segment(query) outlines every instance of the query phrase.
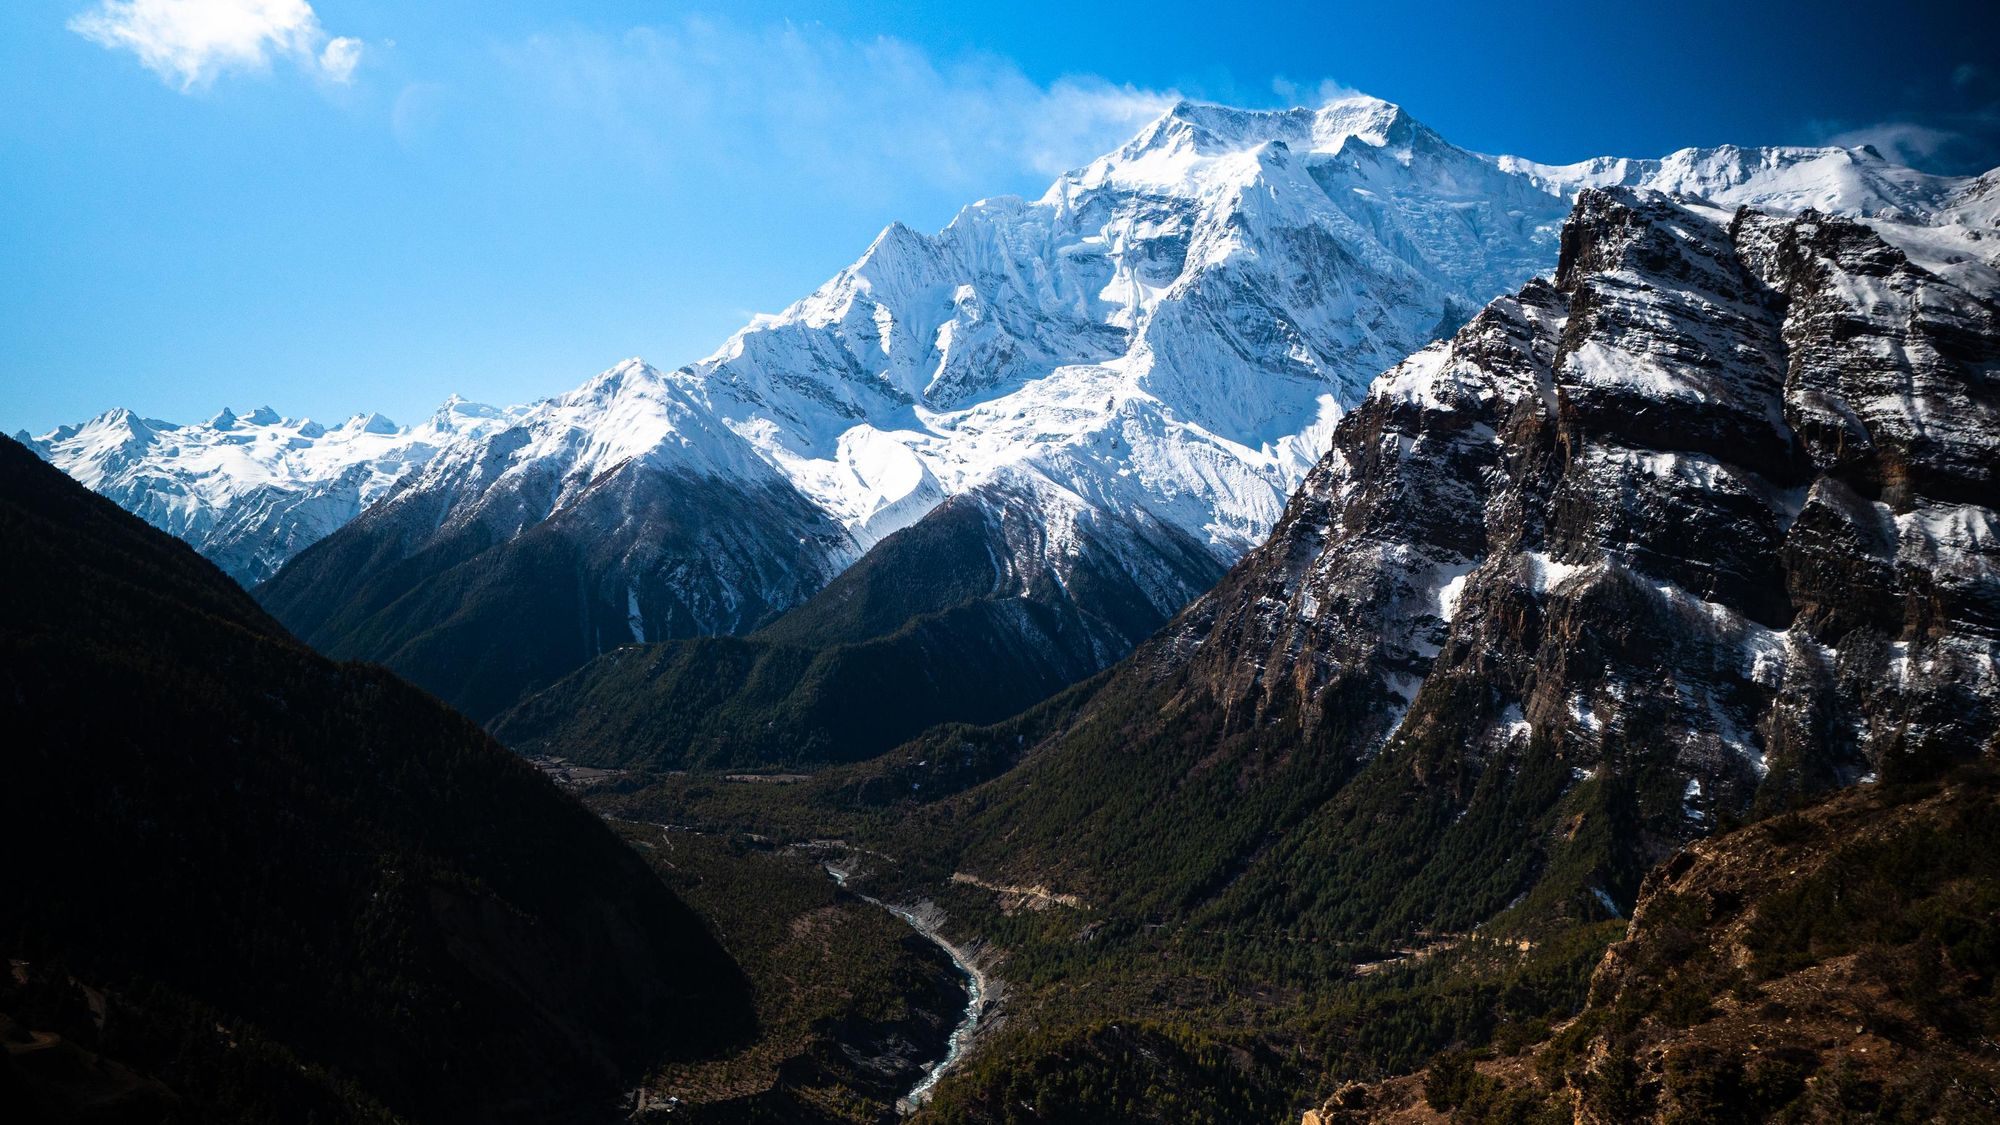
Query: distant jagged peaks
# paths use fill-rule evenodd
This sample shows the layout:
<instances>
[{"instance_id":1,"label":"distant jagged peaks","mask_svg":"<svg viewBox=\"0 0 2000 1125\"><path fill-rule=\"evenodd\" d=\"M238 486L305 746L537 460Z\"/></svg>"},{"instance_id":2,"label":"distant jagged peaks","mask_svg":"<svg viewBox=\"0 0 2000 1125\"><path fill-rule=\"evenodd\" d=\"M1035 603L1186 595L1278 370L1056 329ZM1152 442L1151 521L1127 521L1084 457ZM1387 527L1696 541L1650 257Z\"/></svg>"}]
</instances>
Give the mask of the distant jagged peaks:
<instances>
[{"instance_id":1,"label":"distant jagged peaks","mask_svg":"<svg viewBox=\"0 0 2000 1125\"><path fill-rule=\"evenodd\" d=\"M351 432L384 435L394 434L400 432L400 427L386 416L376 412L363 412L350 416L339 429Z\"/></svg>"},{"instance_id":2,"label":"distant jagged peaks","mask_svg":"<svg viewBox=\"0 0 2000 1125\"><path fill-rule=\"evenodd\" d=\"M359 413L332 430L309 419L286 418L267 405L239 412L226 406L206 422L180 426L116 407L80 425L63 426L25 443L72 476L158 526L191 542L240 581L250 585L269 575L290 556L342 524L447 444L507 425L515 412L454 400L421 426L404 429L379 413Z\"/></svg>"},{"instance_id":3,"label":"distant jagged peaks","mask_svg":"<svg viewBox=\"0 0 2000 1125\"><path fill-rule=\"evenodd\" d=\"M433 416L435 422L455 417L485 419L505 417L507 412L499 408L466 399L454 393L448 397Z\"/></svg>"}]
</instances>

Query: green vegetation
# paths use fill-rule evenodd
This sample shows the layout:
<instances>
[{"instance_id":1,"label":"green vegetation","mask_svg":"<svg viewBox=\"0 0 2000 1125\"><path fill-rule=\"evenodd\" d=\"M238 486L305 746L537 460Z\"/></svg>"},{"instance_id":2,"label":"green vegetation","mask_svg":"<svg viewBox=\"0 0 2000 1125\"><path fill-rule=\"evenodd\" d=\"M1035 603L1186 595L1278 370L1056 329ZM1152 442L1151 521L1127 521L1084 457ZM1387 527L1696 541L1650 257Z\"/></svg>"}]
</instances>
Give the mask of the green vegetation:
<instances>
[{"instance_id":1,"label":"green vegetation","mask_svg":"<svg viewBox=\"0 0 2000 1125\"><path fill-rule=\"evenodd\" d=\"M2000 1120L2000 999L1995 993L2000 927L2000 772L1974 764L1928 780L1848 792L1718 838L1662 867L1626 941L1598 977L1586 1011L1537 1050L1529 1081L1482 1064L1478 1055L1450 1052L1433 1061L1423 1080L1431 1104L1459 1121L1517 1120L1489 1107L1536 1106L1575 1095L1598 1120L1705 1125L1759 1122L1907 1122Z\"/></svg>"},{"instance_id":2,"label":"green vegetation","mask_svg":"<svg viewBox=\"0 0 2000 1125\"><path fill-rule=\"evenodd\" d=\"M478 519L446 520L453 494L418 490L397 503L378 506L302 552L254 592L261 604L317 650L338 658L378 661L483 723L630 636L631 554L637 549L657 561L637 592L656 618L650 626L658 636L695 634L693 608L705 596L721 601L719 584L702 587L726 553L726 568L773 575L777 601L810 584L825 562L826 545L814 534L769 536L770 528L817 529L817 536L840 536L837 526L794 491L777 483L755 486L695 475L677 479L671 488L597 488L555 516L508 536L496 528L518 517L502 513L509 503L546 511L556 480L518 480L497 490ZM761 602L758 583L742 583L732 610L746 627L768 620L785 607ZM688 585L675 586L662 578L679 566Z\"/></svg>"},{"instance_id":3,"label":"green vegetation","mask_svg":"<svg viewBox=\"0 0 2000 1125\"><path fill-rule=\"evenodd\" d=\"M1347 1083L1413 1073L1447 1051L1436 1094L1456 1122L1565 1121L1577 1096L1608 1120L1902 1120L1976 1108L1963 1091L1994 1090L1990 1073L1938 1053L1935 1036L1991 1036L1998 816L1972 798L1984 775L1836 796L1881 803L1865 817L1895 831L1830 828L1818 807L1782 813L1727 837L1757 872L1791 864L1814 874L1784 887L1692 892L1668 880L1647 896L1641 940L1619 946L1621 972L1600 1002L1585 1007L1594 972L1627 923L1604 917L1597 890L1631 902L1647 869L1634 826L1678 791L1649 768L1653 747L1628 746L1629 775L1583 779L1539 742L1499 770L1444 772L1417 747L1348 769L1303 755L1267 764L1276 783L1237 791L1243 759L1225 773L1192 753L1203 734L1124 747L1114 733L1163 704L1149 697L1122 716L1097 681L996 727L942 729L873 763L828 770L791 784L742 784L695 772L600 798L631 811L663 798L689 818L802 839L819 827L899 858L877 862L869 884L884 893L935 897L958 932L1006 950L1007 1020L941 1089L925 1120L1272 1120L1303 1110ZM1743 1019L1784 1022L1770 988L1833 958L1884 994L1861 1022L1917 1058L1891 1074L1774 1043L1703 1051L1675 1045ZM1018 814L1031 826L1082 823L1054 849L1012 866L966 842ZM997 882L1042 882L1083 896L1082 906L1053 905L946 880L957 869ZM1142 852L1144 877L1113 885L1089 880L1096 865ZM1048 731L1081 729L1091 752L1038 758ZM978 783L1019 756L1023 781L992 794ZM1752 965L1740 971L1720 952L1739 925ZM1184 765L1135 770L1134 754L1173 755L1188 746ZM1955 793L1948 811L1896 820L1938 793ZM1214 799L1218 812L1175 820Z\"/></svg>"},{"instance_id":4,"label":"green vegetation","mask_svg":"<svg viewBox=\"0 0 2000 1125\"><path fill-rule=\"evenodd\" d=\"M13 846L0 869L0 958L25 962L29 983L6 994L15 1035L48 1034L168 1089L186 1120L293 1119L273 1106L326 1107L324 1120L367 1120L387 1109L420 1121L558 1120L599 1115L647 1068L729 1047L753 1030L747 984L701 923L602 822L458 715L379 668L330 663L297 644L221 573L187 548L78 486L13 442L0 446L0 718L6 738L0 816ZM105 998L103 1027L85 1034L65 997L85 987Z\"/></svg>"},{"instance_id":5,"label":"green vegetation","mask_svg":"<svg viewBox=\"0 0 2000 1125\"><path fill-rule=\"evenodd\" d=\"M1185 1026L1121 1022L1017 1036L972 1065L964 1075L946 1084L922 1119L947 1125L978 1123L1157 1123L1161 1125L1234 1125L1241 1122L1277 1121L1291 1108L1293 1072L1252 1049L1202 1034Z\"/></svg>"},{"instance_id":6,"label":"green vegetation","mask_svg":"<svg viewBox=\"0 0 2000 1125\"><path fill-rule=\"evenodd\" d=\"M713 1057L676 1062L651 1077L646 1084L654 1106L676 1097L679 1104L661 1121L871 1122L894 1119L894 1102L921 1078L921 1063L941 1057L966 1000L950 958L890 912L838 889L811 850L759 847L737 836L723 838L624 822L619 828L675 890L704 916L750 979L757 1014L758 1036L740 1049Z\"/></svg>"},{"instance_id":7,"label":"green vegetation","mask_svg":"<svg viewBox=\"0 0 2000 1125\"><path fill-rule=\"evenodd\" d=\"M648 769L797 766L860 761L880 755L942 723L998 723L1098 670L1106 647L1127 647L1162 623L1158 611L1123 586L1126 576L1093 577L1085 566L1064 586L1044 573L1021 577L1001 573L999 561L1012 551L994 517L973 500L956 499L886 539L814 596L748 637L697 638L623 647L603 655L499 717L495 735L524 753L558 756L587 764ZM1215 564L1200 547L1180 543L1175 563L1195 589L1215 579ZM1085 615L1071 595L1096 609Z\"/></svg>"}]
</instances>

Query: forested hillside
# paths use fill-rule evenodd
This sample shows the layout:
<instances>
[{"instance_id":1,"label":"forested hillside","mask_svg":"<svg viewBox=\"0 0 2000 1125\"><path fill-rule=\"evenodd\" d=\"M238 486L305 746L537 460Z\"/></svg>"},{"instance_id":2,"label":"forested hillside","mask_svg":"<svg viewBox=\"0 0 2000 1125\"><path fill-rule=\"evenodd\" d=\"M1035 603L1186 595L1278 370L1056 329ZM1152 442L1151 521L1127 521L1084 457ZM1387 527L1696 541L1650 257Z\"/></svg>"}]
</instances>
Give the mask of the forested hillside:
<instances>
[{"instance_id":1,"label":"forested hillside","mask_svg":"<svg viewBox=\"0 0 2000 1125\"><path fill-rule=\"evenodd\" d=\"M745 982L700 922L603 823L458 715L379 668L331 663L300 646L208 561L75 483L13 441L0 441L0 811L10 848L0 868L0 948L16 967L1 983L0 1117L264 1122L278 1120L550 1121L606 1119L632 1081L660 1063L732 1045L752 1032Z\"/></svg>"}]
</instances>

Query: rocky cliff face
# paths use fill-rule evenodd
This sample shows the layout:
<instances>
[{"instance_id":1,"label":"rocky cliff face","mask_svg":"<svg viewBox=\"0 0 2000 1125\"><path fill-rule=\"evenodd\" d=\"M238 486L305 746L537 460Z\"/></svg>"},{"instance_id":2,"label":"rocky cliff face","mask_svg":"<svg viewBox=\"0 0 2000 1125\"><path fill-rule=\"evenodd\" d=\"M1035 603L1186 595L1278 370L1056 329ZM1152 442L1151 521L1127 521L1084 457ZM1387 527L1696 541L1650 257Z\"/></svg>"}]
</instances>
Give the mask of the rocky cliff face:
<instances>
[{"instance_id":1,"label":"rocky cliff face","mask_svg":"<svg viewBox=\"0 0 2000 1125\"><path fill-rule=\"evenodd\" d=\"M1688 781L1688 818L1741 810L1769 775L1821 784L1852 780L1900 753L1976 747L1993 722L2000 559L1992 501L2000 462L2000 393L1989 373L2000 352L1993 300L1934 276L1864 225L1810 215L1790 221L1643 196L1587 192L1570 222L1559 277L1492 306L1462 334L1391 372L1351 419L1239 591L1217 598L1213 625L1167 642L1195 647L1192 668L1224 699L1259 712L1281 697L1303 702L1310 726L1336 700L1363 699L1382 729L1424 737L1442 698L1482 693L1480 722L1452 719L1473 744L1496 750L1541 733L1585 770L1637 738L1667 747Z\"/></svg>"},{"instance_id":2,"label":"rocky cliff face","mask_svg":"<svg viewBox=\"0 0 2000 1125\"><path fill-rule=\"evenodd\" d=\"M1578 912L1627 909L1639 872L1668 850L1769 798L1990 750L2000 712L2000 520L1993 508L2000 457L2000 330L1989 228L1774 216L1641 192L1588 190L1564 229L1558 275L1490 305L1456 335L1391 370L1347 417L1271 538L1115 676L1085 715L990 790L968 839L977 864L1058 872L1107 892L1135 877L1182 888L1178 905L1363 920L1353 881L1371 882L1387 923L1484 920L1559 873ZM1161 802L1210 830L1164 844L1119 828L1134 802ZM1383 870L1362 873L1346 850L1363 846ZM1284 801L1252 796L1268 785L1289 789Z\"/></svg>"}]
</instances>

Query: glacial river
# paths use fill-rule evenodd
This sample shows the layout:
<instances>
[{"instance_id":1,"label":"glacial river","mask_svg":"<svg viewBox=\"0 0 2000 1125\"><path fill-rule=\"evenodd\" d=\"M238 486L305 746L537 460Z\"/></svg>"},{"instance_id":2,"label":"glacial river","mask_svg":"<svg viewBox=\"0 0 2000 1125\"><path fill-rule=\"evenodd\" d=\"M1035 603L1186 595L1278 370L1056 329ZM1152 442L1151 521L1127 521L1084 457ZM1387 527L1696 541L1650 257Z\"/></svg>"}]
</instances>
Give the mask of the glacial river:
<instances>
[{"instance_id":1,"label":"glacial river","mask_svg":"<svg viewBox=\"0 0 2000 1125\"><path fill-rule=\"evenodd\" d=\"M903 919L912 929L944 951L964 979L967 999L961 1019L950 1035L945 1056L929 1068L923 1079L898 1101L898 1110L906 1113L913 1112L929 1099L937 1083L960 1061L979 1031L991 991L988 979L966 952L945 938L936 927L909 909L890 905L866 895L860 895L864 900L881 907ZM842 886L846 884L846 873L826 864L825 870Z\"/></svg>"}]
</instances>

